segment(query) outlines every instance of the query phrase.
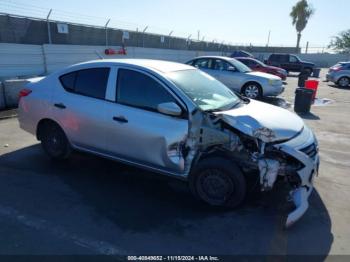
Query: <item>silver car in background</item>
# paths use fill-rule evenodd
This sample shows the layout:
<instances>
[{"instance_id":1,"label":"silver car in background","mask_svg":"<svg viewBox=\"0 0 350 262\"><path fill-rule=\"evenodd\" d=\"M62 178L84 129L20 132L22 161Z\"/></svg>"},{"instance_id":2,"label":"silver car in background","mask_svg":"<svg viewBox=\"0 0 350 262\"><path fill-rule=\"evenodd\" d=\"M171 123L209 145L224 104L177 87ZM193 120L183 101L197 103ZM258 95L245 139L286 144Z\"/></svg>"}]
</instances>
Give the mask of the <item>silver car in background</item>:
<instances>
[{"instance_id":1,"label":"silver car in background","mask_svg":"<svg viewBox=\"0 0 350 262\"><path fill-rule=\"evenodd\" d=\"M319 162L317 141L313 133L297 115L284 109L254 100L238 96L224 85L209 75L188 65L163 61L126 59L124 60L100 60L75 65L54 73L42 79L36 79L20 92L19 117L20 127L34 135L40 140L44 151L53 159L66 159L74 149L144 168L165 175L169 175L187 181L192 192L198 198L209 205L233 208L242 203L248 190L246 181L248 177L256 179L256 183L264 191L272 189L279 175L291 186L290 194L297 208L287 217L286 225L290 226L304 214L308 207L308 198L313 188L313 178L317 174Z\"/></svg>"},{"instance_id":2,"label":"silver car in background","mask_svg":"<svg viewBox=\"0 0 350 262\"><path fill-rule=\"evenodd\" d=\"M348 87L350 84L350 62L341 62L331 67L326 75L326 80L334 83L343 88Z\"/></svg>"},{"instance_id":3,"label":"silver car in background","mask_svg":"<svg viewBox=\"0 0 350 262\"><path fill-rule=\"evenodd\" d=\"M242 94L247 97L254 99L266 96L277 96L285 90L281 78L273 75L261 72L254 72L248 67L239 61L233 58L218 56L203 56L192 59L185 64L191 65L211 75L224 84L232 90Z\"/></svg>"}]
</instances>

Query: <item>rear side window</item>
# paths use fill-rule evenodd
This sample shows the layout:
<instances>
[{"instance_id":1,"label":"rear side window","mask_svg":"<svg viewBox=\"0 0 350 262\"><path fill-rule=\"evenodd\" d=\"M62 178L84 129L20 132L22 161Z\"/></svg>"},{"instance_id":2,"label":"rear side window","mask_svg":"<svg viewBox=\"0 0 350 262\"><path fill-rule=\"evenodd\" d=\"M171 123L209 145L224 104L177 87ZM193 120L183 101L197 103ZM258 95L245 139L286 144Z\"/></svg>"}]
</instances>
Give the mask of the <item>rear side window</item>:
<instances>
[{"instance_id":1,"label":"rear side window","mask_svg":"<svg viewBox=\"0 0 350 262\"><path fill-rule=\"evenodd\" d=\"M63 86L67 91L90 97L101 99L104 99L106 91L108 80L109 73L110 69L108 68L92 68L90 69L86 69L77 71L61 76L60 80Z\"/></svg>"},{"instance_id":2,"label":"rear side window","mask_svg":"<svg viewBox=\"0 0 350 262\"><path fill-rule=\"evenodd\" d=\"M274 61L279 62L287 62L288 60L288 55L271 55L270 59L268 59Z\"/></svg>"},{"instance_id":3,"label":"rear side window","mask_svg":"<svg viewBox=\"0 0 350 262\"><path fill-rule=\"evenodd\" d=\"M210 59L205 58L201 59L198 59L193 62L192 65L197 68L202 69L210 69L212 67L211 63L212 65L212 60Z\"/></svg>"},{"instance_id":4,"label":"rear side window","mask_svg":"<svg viewBox=\"0 0 350 262\"><path fill-rule=\"evenodd\" d=\"M150 77L142 73L137 72L132 70L122 69L118 69L118 77L117 94L116 101L122 104L136 107L152 111L157 111L158 104L169 102L176 102L172 95L160 84L156 81Z\"/></svg>"},{"instance_id":5,"label":"rear side window","mask_svg":"<svg viewBox=\"0 0 350 262\"><path fill-rule=\"evenodd\" d=\"M61 83L66 90L69 91L74 91L74 88L76 76L76 72L74 72L61 76L60 79Z\"/></svg>"}]
</instances>

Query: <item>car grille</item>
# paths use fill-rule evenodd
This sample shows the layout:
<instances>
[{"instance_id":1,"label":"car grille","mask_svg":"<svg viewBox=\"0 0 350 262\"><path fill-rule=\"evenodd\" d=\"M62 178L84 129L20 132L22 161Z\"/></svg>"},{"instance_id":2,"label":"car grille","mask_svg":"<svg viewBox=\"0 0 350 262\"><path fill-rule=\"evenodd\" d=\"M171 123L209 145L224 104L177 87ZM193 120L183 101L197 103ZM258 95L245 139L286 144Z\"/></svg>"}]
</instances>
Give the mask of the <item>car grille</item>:
<instances>
[{"instance_id":1,"label":"car grille","mask_svg":"<svg viewBox=\"0 0 350 262\"><path fill-rule=\"evenodd\" d=\"M317 148L315 144L314 143L304 148L300 149L300 151L301 151L307 155L311 158L314 159L317 153Z\"/></svg>"}]
</instances>

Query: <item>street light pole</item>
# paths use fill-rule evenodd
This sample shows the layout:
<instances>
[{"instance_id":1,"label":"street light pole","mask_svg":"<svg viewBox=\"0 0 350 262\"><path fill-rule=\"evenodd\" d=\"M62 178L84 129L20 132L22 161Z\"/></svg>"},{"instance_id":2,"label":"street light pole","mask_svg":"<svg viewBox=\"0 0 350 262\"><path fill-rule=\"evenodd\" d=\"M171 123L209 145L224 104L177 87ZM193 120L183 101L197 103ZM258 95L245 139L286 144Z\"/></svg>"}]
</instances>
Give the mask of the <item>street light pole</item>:
<instances>
[{"instance_id":1,"label":"street light pole","mask_svg":"<svg viewBox=\"0 0 350 262\"><path fill-rule=\"evenodd\" d=\"M269 30L268 36L267 45L266 45L268 48L270 41L271 30Z\"/></svg>"},{"instance_id":2,"label":"street light pole","mask_svg":"<svg viewBox=\"0 0 350 262\"><path fill-rule=\"evenodd\" d=\"M169 50L171 47L171 35L173 34L173 30L169 33L168 38L169 36Z\"/></svg>"}]
</instances>

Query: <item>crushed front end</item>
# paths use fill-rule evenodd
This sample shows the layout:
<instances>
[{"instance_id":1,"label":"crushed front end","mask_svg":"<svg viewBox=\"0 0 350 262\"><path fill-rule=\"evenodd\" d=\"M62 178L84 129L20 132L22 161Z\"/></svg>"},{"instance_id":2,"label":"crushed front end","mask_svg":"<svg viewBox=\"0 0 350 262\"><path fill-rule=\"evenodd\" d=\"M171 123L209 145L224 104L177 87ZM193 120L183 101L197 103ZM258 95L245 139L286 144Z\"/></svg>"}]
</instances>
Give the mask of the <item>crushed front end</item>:
<instances>
[{"instance_id":1,"label":"crushed front end","mask_svg":"<svg viewBox=\"0 0 350 262\"><path fill-rule=\"evenodd\" d=\"M313 189L313 180L315 175L317 175L319 166L318 143L316 138L313 133L302 121L298 122L294 121L293 125L299 124L300 128L299 131L293 131L294 135L290 137L283 136L285 130L294 130L288 126L284 129L273 129L266 125L261 125L256 116L233 116L225 112L215 113L208 113L197 111L192 114L190 131L187 140L184 144L186 149L186 154L183 154L185 162L185 169L188 174L192 165L195 165L198 160L204 155L209 154L224 154L235 162L245 174L258 174L260 182L260 187L262 191L268 191L273 188L278 177L282 178L291 186L290 198L294 203L295 207L294 211L289 214L285 226L288 228L301 218L308 208L308 199ZM286 118L291 119L297 117L285 110Z\"/></svg>"},{"instance_id":2,"label":"crushed front end","mask_svg":"<svg viewBox=\"0 0 350 262\"><path fill-rule=\"evenodd\" d=\"M283 155L283 159L280 163L279 175L285 176L285 179L288 181L292 188L290 192L290 196L295 206L295 210L288 215L285 226L288 228L301 218L308 208L308 199L313 189L313 182L314 178L318 173L319 165L320 161L318 153L318 143L316 138L311 130L305 126L300 134L284 143L274 144L269 148L266 149L267 152L279 152Z\"/></svg>"}]
</instances>

